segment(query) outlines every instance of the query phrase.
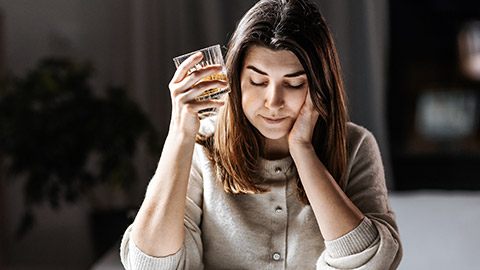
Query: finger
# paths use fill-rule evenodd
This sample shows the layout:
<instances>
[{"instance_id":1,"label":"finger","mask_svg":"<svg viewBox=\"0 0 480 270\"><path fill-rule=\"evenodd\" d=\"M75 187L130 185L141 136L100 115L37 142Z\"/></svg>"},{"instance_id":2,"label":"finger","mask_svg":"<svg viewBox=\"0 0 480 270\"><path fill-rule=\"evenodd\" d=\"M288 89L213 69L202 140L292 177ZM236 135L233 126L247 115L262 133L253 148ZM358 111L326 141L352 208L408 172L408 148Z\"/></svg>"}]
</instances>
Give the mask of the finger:
<instances>
[{"instance_id":1,"label":"finger","mask_svg":"<svg viewBox=\"0 0 480 270\"><path fill-rule=\"evenodd\" d=\"M201 100L203 101L198 101L190 103L189 105L190 109L197 113L202 110L214 108L218 108L224 105L225 103L225 101L221 100Z\"/></svg>"},{"instance_id":2,"label":"finger","mask_svg":"<svg viewBox=\"0 0 480 270\"><path fill-rule=\"evenodd\" d=\"M312 93L309 88L307 97L306 102L306 104L311 111L319 113L319 107L315 104L314 104L312 96Z\"/></svg>"},{"instance_id":3,"label":"finger","mask_svg":"<svg viewBox=\"0 0 480 270\"><path fill-rule=\"evenodd\" d=\"M202 93L207 90L213 89L217 88L222 89L227 87L227 83L226 81L218 80L213 80L209 81L203 81L198 83L187 92L185 93L187 94L189 99L193 99L197 97Z\"/></svg>"},{"instance_id":4,"label":"finger","mask_svg":"<svg viewBox=\"0 0 480 270\"><path fill-rule=\"evenodd\" d=\"M311 93L310 89L308 89L308 93L306 99L306 105L310 107L311 108L315 107L314 106Z\"/></svg>"},{"instance_id":5,"label":"finger","mask_svg":"<svg viewBox=\"0 0 480 270\"><path fill-rule=\"evenodd\" d=\"M193 54L180 64L173 76L172 81L173 83L179 82L185 78L188 74L188 71L191 69L200 62L203 58L203 54L202 52L198 52Z\"/></svg>"},{"instance_id":6,"label":"finger","mask_svg":"<svg viewBox=\"0 0 480 270\"><path fill-rule=\"evenodd\" d=\"M212 65L197 70L193 72L182 80L182 81L178 82L178 88L187 90L191 88L196 84L202 79L209 76L216 74L222 71L222 66L220 65Z\"/></svg>"}]
</instances>

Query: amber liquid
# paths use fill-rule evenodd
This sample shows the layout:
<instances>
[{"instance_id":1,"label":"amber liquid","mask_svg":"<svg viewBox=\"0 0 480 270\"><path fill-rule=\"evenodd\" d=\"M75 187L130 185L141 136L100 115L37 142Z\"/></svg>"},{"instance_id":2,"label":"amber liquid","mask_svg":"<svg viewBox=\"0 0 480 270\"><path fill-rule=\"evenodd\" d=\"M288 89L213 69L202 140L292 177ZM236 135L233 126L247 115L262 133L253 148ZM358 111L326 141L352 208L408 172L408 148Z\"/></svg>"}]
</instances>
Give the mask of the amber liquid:
<instances>
[{"instance_id":1,"label":"amber liquid","mask_svg":"<svg viewBox=\"0 0 480 270\"><path fill-rule=\"evenodd\" d=\"M229 87L224 87L226 88L215 88L209 89L205 91L197 97L196 98L197 100L201 100L212 99L219 97L221 95L229 92ZM216 73L218 74L211 75L206 77L199 81L221 80L226 81L227 81L227 77L225 73Z\"/></svg>"}]
</instances>

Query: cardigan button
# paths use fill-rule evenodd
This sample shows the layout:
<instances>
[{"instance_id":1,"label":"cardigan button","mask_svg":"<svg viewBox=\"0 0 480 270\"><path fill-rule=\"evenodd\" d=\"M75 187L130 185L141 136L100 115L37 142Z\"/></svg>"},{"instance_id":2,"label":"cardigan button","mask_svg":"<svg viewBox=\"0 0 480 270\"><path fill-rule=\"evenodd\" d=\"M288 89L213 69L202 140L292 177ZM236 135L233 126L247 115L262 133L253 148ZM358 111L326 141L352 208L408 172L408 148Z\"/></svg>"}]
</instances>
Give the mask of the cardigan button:
<instances>
[{"instance_id":1,"label":"cardigan button","mask_svg":"<svg viewBox=\"0 0 480 270\"><path fill-rule=\"evenodd\" d=\"M275 172L276 174L280 174L282 171L280 167L276 167L278 168L275 168Z\"/></svg>"},{"instance_id":2,"label":"cardigan button","mask_svg":"<svg viewBox=\"0 0 480 270\"><path fill-rule=\"evenodd\" d=\"M277 207L275 210L276 213L282 213L283 209L281 207Z\"/></svg>"},{"instance_id":3,"label":"cardigan button","mask_svg":"<svg viewBox=\"0 0 480 270\"><path fill-rule=\"evenodd\" d=\"M281 256L279 253L274 253L272 257L273 259L273 260L277 261L280 260Z\"/></svg>"}]
</instances>

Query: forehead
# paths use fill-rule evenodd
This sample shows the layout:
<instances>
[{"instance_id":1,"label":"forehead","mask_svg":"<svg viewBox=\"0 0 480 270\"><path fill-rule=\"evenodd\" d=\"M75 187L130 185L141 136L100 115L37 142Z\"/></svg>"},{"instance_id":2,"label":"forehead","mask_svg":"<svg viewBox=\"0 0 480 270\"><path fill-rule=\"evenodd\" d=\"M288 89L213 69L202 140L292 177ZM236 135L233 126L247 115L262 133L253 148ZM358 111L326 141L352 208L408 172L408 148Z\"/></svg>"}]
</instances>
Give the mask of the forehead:
<instances>
[{"instance_id":1,"label":"forehead","mask_svg":"<svg viewBox=\"0 0 480 270\"><path fill-rule=\"evenodd\" d=\"M292 52L288 50L272 50L268 48L259 46L252 46L247 49L245 56L243 69L250 65L252 65L268 73L270 71L290 73L299 71L304 69L302 66L296 55Z\"/></svg>"}]
</instances>

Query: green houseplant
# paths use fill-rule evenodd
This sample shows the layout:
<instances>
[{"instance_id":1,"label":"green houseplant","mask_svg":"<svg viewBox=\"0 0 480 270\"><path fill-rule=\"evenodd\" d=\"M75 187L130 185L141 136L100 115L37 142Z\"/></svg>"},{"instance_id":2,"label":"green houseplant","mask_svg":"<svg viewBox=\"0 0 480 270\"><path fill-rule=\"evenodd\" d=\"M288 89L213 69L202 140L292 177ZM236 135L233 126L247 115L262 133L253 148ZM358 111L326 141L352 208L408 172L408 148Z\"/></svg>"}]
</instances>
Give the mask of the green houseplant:
<instances>
[{"instance_id":1,"label":"green houseplant","mask_svg":"<svg viewBox=\"0 0 480 270\"><path fill-rule=\"evenodd\" d=\"M102 91L95 91L90 83L95 71L89 62L78 62L68 58L48 58L43 60L23 78L9 76L3 80L0 89L0 159L7 170L10 181L24 180L25 212L18 228L18 235L24 235L35 223L35 206L47 205L55 209L66 203L73 203L85 197L95 188L101 185L107 185L113 188L127 189L134 181L136 173L133 160L137 144L140 140L148 142L148 148L157 154L160 150L156 132L152 124L137 104L127 97L126 90L120 87L108 87Z\"/></svg>"}]
</instances>

